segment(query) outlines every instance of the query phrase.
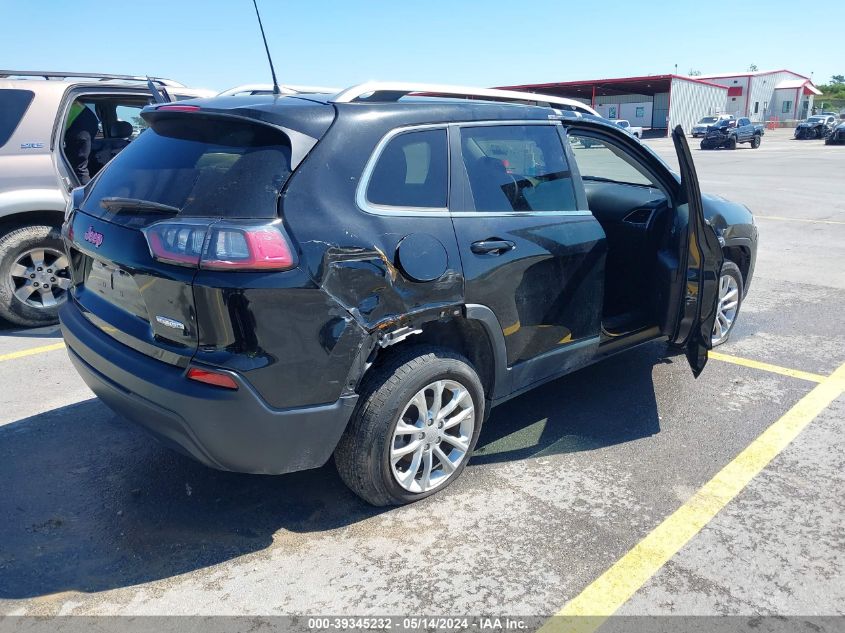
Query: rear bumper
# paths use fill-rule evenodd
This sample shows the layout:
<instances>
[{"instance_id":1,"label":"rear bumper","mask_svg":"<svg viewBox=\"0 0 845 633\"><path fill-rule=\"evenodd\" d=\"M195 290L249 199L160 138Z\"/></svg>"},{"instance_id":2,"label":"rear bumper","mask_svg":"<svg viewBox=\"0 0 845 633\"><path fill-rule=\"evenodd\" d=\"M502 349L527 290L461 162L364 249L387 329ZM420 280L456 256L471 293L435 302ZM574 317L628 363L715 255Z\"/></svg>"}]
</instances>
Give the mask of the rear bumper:
<instances>
[{"instance_id":1,"label":"rear bumper","mask_svg":"<svg viewBox=\"0 0 845 633\"><path fill-rule=\"evenodd\" d=\"M87 385L112 410L145 429L166 445L216 469L257 474L279 474L318 467L327 462L347 424L357 400L357 396L346 396L333 403L296 409L271 409L242 376L231 373L240 386L237 390L223 389L188 380L183 369L155 360L112 339L90 324L71 298L60 310L60 323L71 360Z\"/></svg>"}]
</instances>

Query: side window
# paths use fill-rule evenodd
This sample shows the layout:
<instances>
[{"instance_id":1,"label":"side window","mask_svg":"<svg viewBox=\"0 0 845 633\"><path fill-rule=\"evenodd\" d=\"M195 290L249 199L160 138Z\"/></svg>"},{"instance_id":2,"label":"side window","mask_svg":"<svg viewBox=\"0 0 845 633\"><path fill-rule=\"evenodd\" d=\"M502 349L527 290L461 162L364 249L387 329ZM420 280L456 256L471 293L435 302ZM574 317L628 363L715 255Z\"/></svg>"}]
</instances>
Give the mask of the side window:
<instances>
[{"instance_id":1,"label":"side window","mask_svg":"<svg viewBox=\"0 0 845 633\"><path fill-rule=\"evenodd\" d=\"M6 144L11 137L30 105L34 97L33 91L12 89L2 89L0 92L0 147Z\"/></svg>"},{"instance_id":2,"label":"side window","mask_svg":"<svg viewBox=\"0 0 845 633\"><path fill-rule=\"evenodd\" d=\"M750 125L750 120L746 118L741 118L738 125L741 126L745 126Z\"/></svg>"},{"instance_id":3,"label":"side window","mask_svg":"<svg viewBox=\"0 0 845 633\"><path fill-rule=\"evenodd\" d=\"M657 187L648 171L644 168L623 149L600 138L575 131L571 131L568 137L572 146L573 153L582 179L586 181L605 181L642 186Z\"/></svg>"},{"instance_id":4,"label":"side window","mask_svg":"<svg viewBox=\"0 0 845 633\"><path fill-rule=\"evenodd\" d=\"M395 207L444 209L447 205L448 172L447 133L445 128L401 133L390 140L378 158L367 185L366 198L370 204Z\"/></svg>"},{"instance_id":5,"label":"side window","mask_svg":"<svg viewBox=\"0 0 845 633\"><path fill-rule=\"evenodd\" d=\"M577 209L574 189L561 138L556 127L551 125L505 125L461 128L461 153L469 184L470 199L462 202L463 210L484 212L543 211L547 212Z\"/></svg>"},{"instance_id":6,"label":"side window","mask_svg":"<svg viewBox=\"0 0 845 633\"><path fill-rule=\"evenodd\" d=\"M149 126L145 122L140 115L141 111L144 106L140 105L126 105L122 104L116 106L115 114L118 121L124 121L132 124L132 134L131 139L135 138Z\"/></svg>"}]
</instances>

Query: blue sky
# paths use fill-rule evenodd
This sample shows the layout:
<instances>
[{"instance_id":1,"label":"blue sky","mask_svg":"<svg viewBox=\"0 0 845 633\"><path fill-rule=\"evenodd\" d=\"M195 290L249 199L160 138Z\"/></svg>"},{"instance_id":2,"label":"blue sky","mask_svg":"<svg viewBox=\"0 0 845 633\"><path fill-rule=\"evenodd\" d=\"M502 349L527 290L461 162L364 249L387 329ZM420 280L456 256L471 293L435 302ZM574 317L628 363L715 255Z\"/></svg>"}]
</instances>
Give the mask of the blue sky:
<instances>
[{"instance_id":1,"label":"blue sky","mask_svg":"<svg viewBox=\"0 0 845 633\"><path fill-rule=\"evenodd\" d=\"M845 73L845 49L835 37L822 37L826 23L808 18L794 1L737 2L724 5L731 17L715 18L712 3L553 1L420 1L258 0L281 83L345 86L371 79L454 83L484 86L653 74L701 70L704 74L745 70L752 62L762 70L782 68L813 76L817 83L827 82L832 74ZM190 86L220 89L243 83L268 82L269 75L251 0L0 0L3 36L0 40L0 64L3 68L148 74L174 78Z\"/></svg>"}]
</instances>

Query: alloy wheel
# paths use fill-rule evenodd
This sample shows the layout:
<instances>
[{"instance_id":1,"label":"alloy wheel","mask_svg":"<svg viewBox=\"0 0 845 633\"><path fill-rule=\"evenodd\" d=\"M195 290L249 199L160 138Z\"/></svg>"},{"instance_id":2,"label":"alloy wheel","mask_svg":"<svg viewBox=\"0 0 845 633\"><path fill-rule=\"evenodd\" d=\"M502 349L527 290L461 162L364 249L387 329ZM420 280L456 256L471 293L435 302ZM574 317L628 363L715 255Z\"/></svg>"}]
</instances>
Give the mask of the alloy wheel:
<instances>
[{"instance_id":1,"label":"alloy wheel","mask_svg":"<svg viewBox=\"0 0 845 633\"><path fill-rule=\"evenodd\" d=\"M408 491L416 493L426 492L445 484L467 457L475 426L475 411L472 398L468 390L458 382L450 380L440 380L429 384L414 395L405 407L397 422L390 445L390 463L393 476L398 484Z\"/></svg>"},{"instance_id":2,"label":"alloy wheel","mask_svg":"<svg viewBox=\"0 0 845 633\"><path fill-rule=\"evenodd\" d=\"M69 262L65 254L56 249L44 247L30 249L21 253L11 267L10 272L15 297L28 306L38 309L54 308L66 299L66 293L71 284Z\"/></svg>"},{"instance_id":3,"label":"alloy wheel","mask_svg":"<svg viewBox=\"0 0 845 633\"><path fill-rule=\"evenodd\" d=\"M725 341L729 335L735 320L739 306L739 287L735 278L729 274L724 274L720 276L719 287L719 297L717 311L711 341L714 346L719 344Z\"/></svg>"}]
</instances>

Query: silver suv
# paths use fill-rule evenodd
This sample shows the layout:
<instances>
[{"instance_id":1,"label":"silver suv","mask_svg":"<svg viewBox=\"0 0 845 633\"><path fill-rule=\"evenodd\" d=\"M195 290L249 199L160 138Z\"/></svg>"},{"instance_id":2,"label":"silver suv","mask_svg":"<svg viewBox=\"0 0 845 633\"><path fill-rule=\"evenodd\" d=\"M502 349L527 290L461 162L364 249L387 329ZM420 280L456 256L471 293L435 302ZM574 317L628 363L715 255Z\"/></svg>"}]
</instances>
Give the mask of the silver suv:
<instances>
[{"instance_id":1,"label":"silver suv","mask_svg":"<svg viewBox=\"0 0 845 633\"><path fill-rule=\"evenodd\" d=\"M85 106L95 114L98 124L88 160L90 177L146 128L139 111L155 99L177 100L214 95L211 91L189 89L174 81L157 78L150 79L157 94L153 95L146 77L119 75L0 70L0 318L17 325L34 326L56 323L59 305L64 301L71 277L59 233L70 191L81 184L64 151L64 138L71 107Z\"/></svg>"}]
</instances>

